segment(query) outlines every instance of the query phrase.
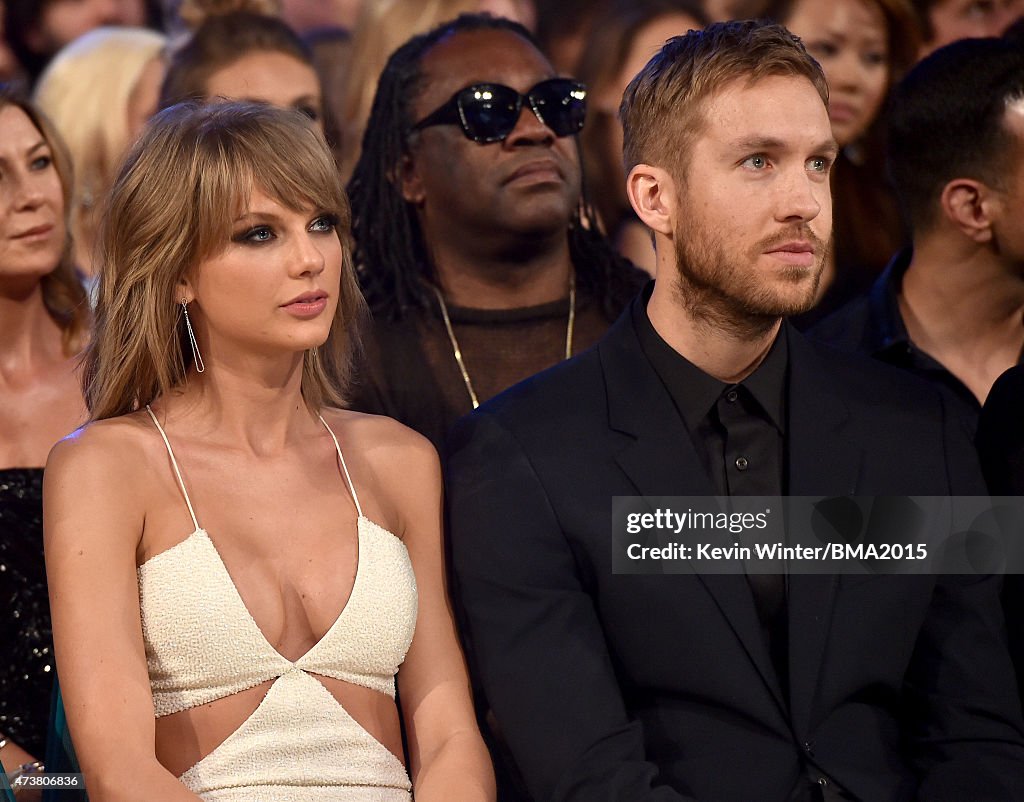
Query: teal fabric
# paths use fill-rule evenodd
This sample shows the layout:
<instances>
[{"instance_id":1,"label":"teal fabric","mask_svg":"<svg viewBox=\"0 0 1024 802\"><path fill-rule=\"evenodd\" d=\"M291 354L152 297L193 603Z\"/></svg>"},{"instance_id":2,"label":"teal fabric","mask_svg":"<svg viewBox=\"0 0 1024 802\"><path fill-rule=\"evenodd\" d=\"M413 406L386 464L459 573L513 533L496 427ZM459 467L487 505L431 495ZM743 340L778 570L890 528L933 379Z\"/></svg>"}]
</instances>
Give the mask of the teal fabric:
<instances>
[{"instance_id":1,"label":"teal fabric","mask_svg":"<svg viewBox=\"0 0 1024 802\"><path fill-rule=\"evenodd\" d=\"M16 802L12 791L6 782L2 782L0 785L0 799L4 802ZM0 761L0 773L6 773L6 769Z\"/></svg>"},{"instance_id":2,"label":"teal fabric","mask_svg":"<svg viewBox=\"0 0 1024 802\"><path fill-rule=\"evenodd\" d=\"M47 746L44 762L47 773L77 773L81 771L68 728L58 678L55 679L51 700L50 719L47 737ZM65 788L43 791L42 802L89 802L84 786L79 791Z\"/></svg>"}]
</instances>

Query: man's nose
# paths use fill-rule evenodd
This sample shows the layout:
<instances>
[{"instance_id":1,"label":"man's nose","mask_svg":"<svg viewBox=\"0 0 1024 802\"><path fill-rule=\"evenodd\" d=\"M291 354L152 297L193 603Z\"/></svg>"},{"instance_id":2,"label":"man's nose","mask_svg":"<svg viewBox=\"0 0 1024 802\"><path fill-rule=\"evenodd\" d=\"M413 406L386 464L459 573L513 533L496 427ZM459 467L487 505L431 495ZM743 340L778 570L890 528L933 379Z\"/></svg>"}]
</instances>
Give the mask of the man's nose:
<instances>
[{"instance_id":1,"label":"man's nose","mask_svg":"<svg viewBox=\"0 0 1024 802\"><path fill-rule=\"evenodd\" d=\"M802 169L791 174L780 189L776 215L779 220L785 222L808 222L819 215L828 197L829 189L828 184L816 181Z\"/></svg>"},{"instance_id":2,"label":"man's nose","mask_svg":"<svg viewBox=\"0 0 1024 802\"><path fill-rule=\"evenodd\" d=\"M515 126L503 143L510 148L523 145L551 144L557 138L554 133L540 118L529 103L524 103L521 109Z\"/></svg>"}]
</instances>

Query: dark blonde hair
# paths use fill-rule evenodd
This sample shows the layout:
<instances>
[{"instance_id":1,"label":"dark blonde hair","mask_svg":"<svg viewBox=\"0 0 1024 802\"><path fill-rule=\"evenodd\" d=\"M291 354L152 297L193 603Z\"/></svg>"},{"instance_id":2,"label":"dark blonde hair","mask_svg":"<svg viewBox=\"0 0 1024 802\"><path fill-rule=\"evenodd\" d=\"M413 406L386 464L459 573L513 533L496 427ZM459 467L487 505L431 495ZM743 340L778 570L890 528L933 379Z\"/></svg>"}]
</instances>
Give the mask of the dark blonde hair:
<instances>
[{"instance_id":1,"label":"dark blonde hair","mask_svg":"<svg viewBox=\"0 0 1024 802\"><path fill-rule=\"evenodd\" d=\"M691 143L703 126L702 103L711 96L736 80L752 82L768 76L795 76L808 78L828 106L828 84L819 65L806 51L800 41L780 25L759 21L714 23L704 29L670 39L631 82L625 92L619 111L624 133L624 159L627 171L637 164L644 163L675 169L681 175Z\"/></svg>"},{"instance_id":2,"label":"dark blonde hair","mask_svg":"<svg viewBox=\"0 0 1024 802\"><path fill-rule=\"evenodd\" d=\"M66 238L64 250L56 267L41 279L42 294L46 309L62 331L62 344L65 355L72 356L82 348L91 323L91 313L86 293L75 269L72 257L70 218L72 203L73 177L71 161L66 147L55 127L35 105L7 86L0 84L0 110L9 106L21 109L39 132L49 148L62 189Z\"/></svg>"},{"instance_id":3,"label":"dark blonde hair","mask_svg":"<svg viewBox=\"0 0 1024 802\"><path fill-rule=\"evenodd\" d=\"M302 377L302 395L309 409L342 404L364 306L351 262L350 211L326 143L300 112L252 103L225 103L208 105L180 104L157 114L128 156L110 193L100 230L99 249L101 279L94 338L86 354L84 394L93 420L132 412L182 383L192 360L179 300L181 281L206 259L219 253L230 240L232 221L256 188L295 211L311 208L336 217L344 254L338 308L326 343L305 353Z\"/></svg>"}]
</instances>

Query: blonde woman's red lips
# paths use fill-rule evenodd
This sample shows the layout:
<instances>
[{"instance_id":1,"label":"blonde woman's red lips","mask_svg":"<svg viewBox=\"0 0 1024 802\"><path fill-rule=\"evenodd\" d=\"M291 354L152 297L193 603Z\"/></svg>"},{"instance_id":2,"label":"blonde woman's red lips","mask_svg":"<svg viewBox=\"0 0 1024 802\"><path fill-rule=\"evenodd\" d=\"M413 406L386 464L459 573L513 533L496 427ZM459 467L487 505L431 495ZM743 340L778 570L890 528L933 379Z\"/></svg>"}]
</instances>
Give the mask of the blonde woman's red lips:
<instances>
[{"instance_id":1,"label":"blonde woman's red lips","mask_svg":"<svg viewBox=\"0 0 1024 802\"><path fill-rule=\"evenodd\" d=\"M325 310L329 296L323 292L308 292L300 295L283 305L283 309L294 316L302 318L312 318L317 316Z\"/></svg>"}]
</instances>

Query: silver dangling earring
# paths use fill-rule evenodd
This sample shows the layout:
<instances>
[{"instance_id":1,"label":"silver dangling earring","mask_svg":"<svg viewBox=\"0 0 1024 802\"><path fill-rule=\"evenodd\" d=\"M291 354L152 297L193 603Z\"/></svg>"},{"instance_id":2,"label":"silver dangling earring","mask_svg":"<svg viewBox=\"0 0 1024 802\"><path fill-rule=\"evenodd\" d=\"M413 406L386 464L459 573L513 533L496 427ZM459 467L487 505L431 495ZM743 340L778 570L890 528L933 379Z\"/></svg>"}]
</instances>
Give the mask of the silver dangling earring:
<instances>
[{"instance_id":1,"label":"silver dangling earring","mask_svg":"<svg viewBox=\"0 0 1024 802\"><path fill-rule=\"evenodd\" d=\"M187 332L191 346L195 365L197 372L201 373L205 371L205 366L202 359L192 325L190 321L187 306L187 301L183 298L180 303L182 305Z\"/></svg>"}]
</instances>

